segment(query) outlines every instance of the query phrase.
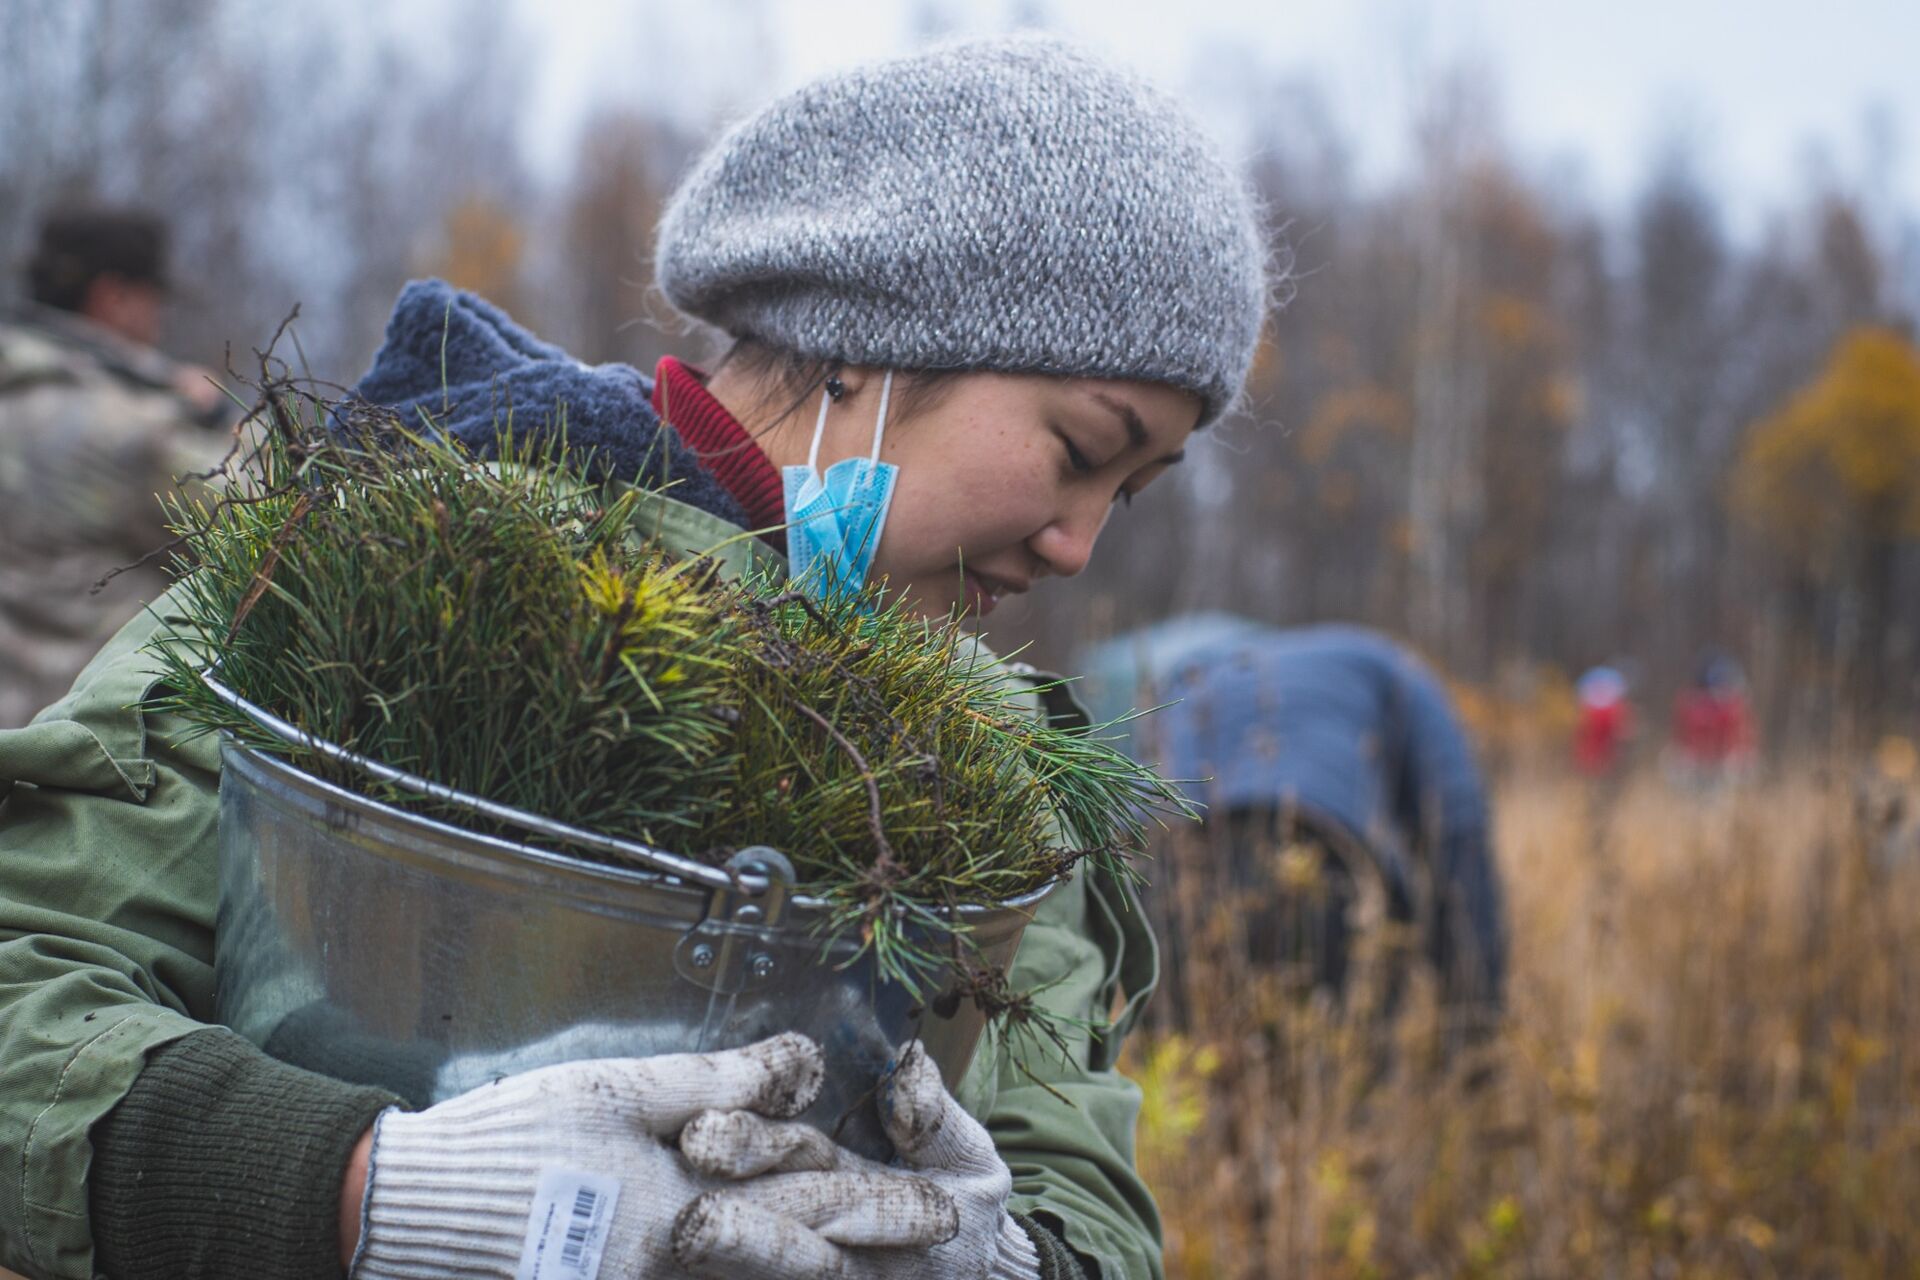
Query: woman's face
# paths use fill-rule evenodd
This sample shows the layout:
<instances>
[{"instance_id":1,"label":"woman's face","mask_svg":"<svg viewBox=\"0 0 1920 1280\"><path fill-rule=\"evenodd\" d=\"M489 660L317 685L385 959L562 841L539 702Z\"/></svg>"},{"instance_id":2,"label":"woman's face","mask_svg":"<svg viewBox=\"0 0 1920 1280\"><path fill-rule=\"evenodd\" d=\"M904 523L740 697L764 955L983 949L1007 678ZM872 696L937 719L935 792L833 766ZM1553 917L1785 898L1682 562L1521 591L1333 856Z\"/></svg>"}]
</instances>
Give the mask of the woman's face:
<instances>
[{"instance_id":1,"label":"woman's face","mask_svg":"<svg viewBox=\"0 0 1920 1280\"><path fill-rule=\"evenodd\" d=\"M975 372L948 379L930 405L886 430L881 459L901 468L871 576L886 580L898 598L926 616L944 617L957 606L983 617L1008 593L1024 592L1044 577L1075 575L1085 567L1109 515L1180 459L1202 408L1198 396L1162 384ZM863 368L842 373L848 392L830 411L819 467L869 452L882 378ZM801 438L798 458L773 457L776 464L805 461L806 438Z\"/></svg>"}]
</instances>

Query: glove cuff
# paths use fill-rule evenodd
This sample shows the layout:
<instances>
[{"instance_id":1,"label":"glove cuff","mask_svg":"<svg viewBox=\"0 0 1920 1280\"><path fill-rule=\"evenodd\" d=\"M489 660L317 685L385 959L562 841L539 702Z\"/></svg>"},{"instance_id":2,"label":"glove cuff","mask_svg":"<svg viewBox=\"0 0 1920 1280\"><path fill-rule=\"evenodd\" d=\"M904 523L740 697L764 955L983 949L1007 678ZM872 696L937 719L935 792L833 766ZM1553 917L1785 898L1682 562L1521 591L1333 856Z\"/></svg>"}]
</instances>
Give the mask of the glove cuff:
<instances>
[{"instance_id":1,"label":"glove cuff","mask_svg":"<svg viewBox=\"0 0 1920 1280\"><path fill-rule=\"evenodd\" d=\"M1026 1230L1009 1214L1003 1213L995 1259L987 1274L987 1280L1038 1280L1041 1273L1038 1253Z\"/></svg>"},{"instance_id":2,"label":"glove cuff","mask_svg":"<svg viewBox=\"0 0 1920 1280\"><path fill-rule=\"evenodd\" d=\"M527 1153L538 1149L538 1135L508 1107L486 1107L467 1114L384 1112L376 1123L369 1161L360 1242L349 1273L351 1280L392 1280L420 1275L425 1264L447 1274L512 1277L516 1274L540 1171Z\"/></svg>"}]
</instances>

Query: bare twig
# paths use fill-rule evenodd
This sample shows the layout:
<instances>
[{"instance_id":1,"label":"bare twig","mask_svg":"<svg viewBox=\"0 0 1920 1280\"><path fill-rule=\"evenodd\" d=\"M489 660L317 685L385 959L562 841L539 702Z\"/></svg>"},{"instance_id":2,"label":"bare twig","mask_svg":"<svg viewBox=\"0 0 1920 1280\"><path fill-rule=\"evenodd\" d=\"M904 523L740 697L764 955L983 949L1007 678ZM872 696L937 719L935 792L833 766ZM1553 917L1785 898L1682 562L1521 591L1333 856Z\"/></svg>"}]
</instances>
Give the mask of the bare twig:
<instances>
[{"instance_id":1,"label":"bare twig","mask_svg":"<svg viewBox=\"0 0 1920 1280\"><path fill-rule=\"evenodd\" d=\"M282 551L312 506L311 495L302 494L296 501L288 516L276 534L251 583L235 610L234 617L226 635L226 642L231 642L250 613L269 586L274 572L280 562Z\"/></svg>"},{"instance_id":2,"label":"bare twig","mask_svg":"<svg viewBox=\"0 0 1920 1280\"><path fill-rule=\"evenodd\" d=\"M874 870L890 879L896 878L902 869L885 834L882 818L882 804L877 781L867 761L856 745L825 717L805 703L794 700L792 705L828 733L847 754L860 772L868 794L870 813L870 824L878 855Z\"/></svg>"}]
</instances>

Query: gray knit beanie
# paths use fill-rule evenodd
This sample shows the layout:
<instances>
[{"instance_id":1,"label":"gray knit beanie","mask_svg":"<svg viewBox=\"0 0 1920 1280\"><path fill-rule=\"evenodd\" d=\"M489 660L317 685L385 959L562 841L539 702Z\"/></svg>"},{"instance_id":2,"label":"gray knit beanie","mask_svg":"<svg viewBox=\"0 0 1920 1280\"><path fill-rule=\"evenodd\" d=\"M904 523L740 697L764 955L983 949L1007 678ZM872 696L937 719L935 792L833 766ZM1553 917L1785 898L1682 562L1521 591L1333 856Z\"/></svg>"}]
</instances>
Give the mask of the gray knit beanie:
<instances>
[{"instance_id":1,"label":"gray knit beanie","mask_svg":"<svg viewBox=\"0 0 1920 1280\"><path fill-rule=\"evenodd\" d=\"M703 157L669 203L659 229L656 269L662 292L677 309L735 336L750 336L808 357L899 369L973 369L1145 380L1186 388L1204 399L1203 424L1221 416L1241 391L1264 316L1266 248L1250 191L1180 106L1147 84L1055 38L1021 36L953 44L831 76L784 97L732 129Z\"/></svg>"}]
</instances>

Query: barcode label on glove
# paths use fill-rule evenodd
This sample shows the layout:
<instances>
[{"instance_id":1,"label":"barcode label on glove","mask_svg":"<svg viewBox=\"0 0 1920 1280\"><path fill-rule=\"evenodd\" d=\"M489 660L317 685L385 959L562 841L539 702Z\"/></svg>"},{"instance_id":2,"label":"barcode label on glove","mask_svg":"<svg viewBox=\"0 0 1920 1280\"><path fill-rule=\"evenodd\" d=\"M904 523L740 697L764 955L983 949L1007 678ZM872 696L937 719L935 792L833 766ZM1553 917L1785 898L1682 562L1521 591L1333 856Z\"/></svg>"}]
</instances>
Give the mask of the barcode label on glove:
<instances>
[{"instance_id":1,"label":"barcode label on glove","mask_svg":"<svg viewBox=\"0 0 1920 1280\"><path fill-rule=\"evenodd\" d=\"M620 1187L615 1178L558 1168L545 1169L538 1184L517 1273L517 1280L595 1280Z\"/></svg>"}]
</instances>

